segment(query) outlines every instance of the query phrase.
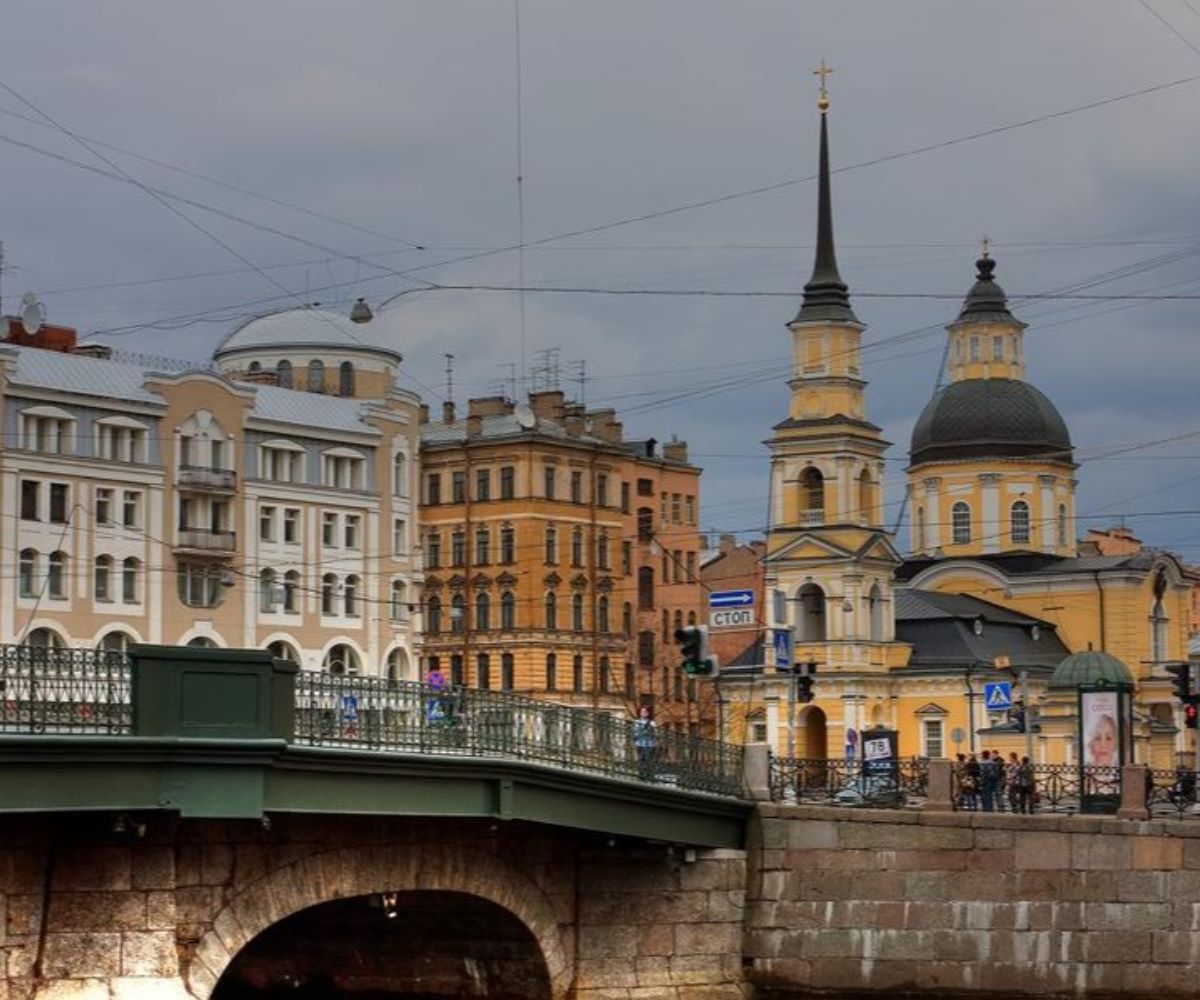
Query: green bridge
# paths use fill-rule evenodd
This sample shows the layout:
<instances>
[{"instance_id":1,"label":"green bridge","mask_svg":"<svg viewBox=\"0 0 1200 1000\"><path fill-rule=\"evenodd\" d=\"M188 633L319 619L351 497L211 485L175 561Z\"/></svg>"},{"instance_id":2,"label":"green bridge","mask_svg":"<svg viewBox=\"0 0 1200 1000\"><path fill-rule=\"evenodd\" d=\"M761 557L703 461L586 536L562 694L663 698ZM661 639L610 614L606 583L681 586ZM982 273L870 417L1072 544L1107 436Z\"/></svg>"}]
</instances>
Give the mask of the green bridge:
<instances>
[{"instance_id":1,"label":"green bridge","mask_svg":"<svg viewBox=\"0 0 1200 1000\"><path fill-rule=\"evenodd\" d=\"M596 711L566 707L496 691L435 688L418 683L306 672L260 651L142 645L125 654L9 646L0 649L0 813L171 811L184 818L261 819L290 814L481 818L517 820L708 847L740 847L751 804L744 794L742 748L682 734L661 733L652 762L638 762L630 721Z\"/></svg>"}]
</instances>

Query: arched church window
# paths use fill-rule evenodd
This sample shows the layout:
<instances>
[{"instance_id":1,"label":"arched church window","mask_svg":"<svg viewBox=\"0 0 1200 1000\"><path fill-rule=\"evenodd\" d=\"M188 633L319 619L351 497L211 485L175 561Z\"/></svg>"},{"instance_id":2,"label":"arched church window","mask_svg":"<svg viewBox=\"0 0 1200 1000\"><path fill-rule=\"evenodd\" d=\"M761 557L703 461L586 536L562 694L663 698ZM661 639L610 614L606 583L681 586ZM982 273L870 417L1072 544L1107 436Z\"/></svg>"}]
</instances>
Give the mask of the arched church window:
<instances>
[{"instance_id":1,"label":"arched church window","mask_svg":"<svg viewBox=\"0 0 1200 1000\"><path fill-rule=\"evenodd\" d=\"M869 634L871 642L879 642L883 640L883 601L881 592L878 584L874 584L871 588L868 597L869 627Z\"/></svg>"},{"instance_id":2,"label":"arched church window","mask_svg":"<svg viewBox=\"0 0 1200 1000\"><path fill-rule=\"evenodd\" d=\"M873 512L872 495L872 483L869 471L864 468L860 474L858 482L858 519L860 523L865 525L871 522Z\"/></svg>"},{"instance_id":3,"label":"arched church window","mask_svg":"<svg viewBox=\"0 0 1200 1000\"><path fill-rule=\"evenodd\" d=\"M1154 598L1150 622L1151 626L1151 658L1153 662L1157 663L1167 659L1168 651L1168 629L1169 621L1163 600L1167 587L1167 581L1164 573L1160 570L1155 578L1153 594Z\"/></svg>"},{"instance_id":4,"label":"arched church window","mask_svg":"<svg viewBox=\"0 0 1200 1000\"><path fill-rule=\"evenodd\" d=\"M954 544L965 544L971 542L971 514L969 505L963 501L957 501L952 508L952 537Z\"/></svg>"},{"instance_id":5,"label":"arched church window","mask_svg":"<svg viewBox=\"0 0 1200 1000\"><path fill-rule=\"evenodd\" d=\"M817 519L824 514L824 478L821 472L814 467L810 466L804 469L800 477L800 485L802 492L803 510Z\"/></svg>"},{"instance_id":6,"label":"arched church window","mask_svg":"<svg viewBox=\"0 0 1200 1000\"><path fill-rule=\"evenodd\" d=\"M1028 543L1030 539L1030 508L1026 502L1019 500L1013 503L1010 513L1010 528L1011 540L1014 544L1021 543Z\"/></svg>"},{"instance_id":7,"label":"arched church window","mask_svg":"<svg viewBox=\"0 0 1200 1000\"><path fill-rule=\"evenodd\" d=\"M314 359L309 362L307 373L307 390L311 392L323 392L324 388L324 365L322 361L318 359Z\"/></svg>"},{"instance_id":8,"label":"arched church window","mask_svg":"<svg viewBox=\"0 0 1200 1000\"><path fill-rule=\"evenodd\" d=\"M355 393L355 372L353 364L348 361L343 361L339 368L339 395L346 397L352 397Z\"/></svg>"},{"instance_id":9,"label":"arched church window","mask_svg":"<svg viewBox=\"0 0 1200 1000\"><path fill-rule=\"evenodd\" d=\"M797 610L798 642L816 642L825 641L826 637L825 594L821 587L814 583L809 583L801 587L796 596Z\"/></svg>"},{"instance_id":10,"label":"arched church window","mask_svg":"<svg viewBox=\"0 0 1200 1000\"><path fill-rule=\"evenodd\" d=\"M293 369L291 363L285 359L278 362L276 369L277 379L278 386L291 389L294 385L293 374Z\"/></svg>"}]
</instances>

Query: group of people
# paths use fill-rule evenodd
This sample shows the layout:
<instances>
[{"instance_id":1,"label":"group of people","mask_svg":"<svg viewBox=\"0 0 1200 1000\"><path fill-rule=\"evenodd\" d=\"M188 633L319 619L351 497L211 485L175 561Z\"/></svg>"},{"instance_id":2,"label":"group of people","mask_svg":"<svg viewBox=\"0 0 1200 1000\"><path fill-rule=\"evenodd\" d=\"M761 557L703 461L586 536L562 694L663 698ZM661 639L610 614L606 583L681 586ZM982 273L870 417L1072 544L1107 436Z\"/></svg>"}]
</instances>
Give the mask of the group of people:
<instances>
[{"instance_id":1,"label":"group of people","mask_svg":"<svg viewBox=\"0 0 1200 1000\"><path fill-rule=\"evenodd\" d=\"M1007 762L1000 752L984 750L981 755L958 753L954 768L957 808L968 811L1004 812L1006 800L1011 813L1032 813L1038 801L1034 768L1028 756L1018 758L1015 752L1010 753Z\"/></svg>"}]
</instances>

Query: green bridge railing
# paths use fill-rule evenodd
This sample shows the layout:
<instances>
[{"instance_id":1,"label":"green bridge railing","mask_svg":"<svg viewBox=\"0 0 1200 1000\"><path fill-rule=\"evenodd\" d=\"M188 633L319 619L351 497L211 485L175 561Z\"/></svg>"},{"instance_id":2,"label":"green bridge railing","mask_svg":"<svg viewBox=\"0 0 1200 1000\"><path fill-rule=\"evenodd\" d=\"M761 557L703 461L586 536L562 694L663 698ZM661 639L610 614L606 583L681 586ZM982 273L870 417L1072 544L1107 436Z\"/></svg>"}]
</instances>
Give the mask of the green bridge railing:
<instances>
[{"instance_id":1,"label":"green bridge railing","mask_svg":"<svg viewBox=\"0 0 1200 1000\"><path fill-rule=\"evenodd\" d=\"M276 735L292 744L407 754L502 759L543 764L567 770L727 796L742 796L743 752L740 746L660 729L651 748L635 746L632 720L584 708L575 708L504 692L468 688L438 689L421 683L304 671L272 674L269 669L258 674L268 684L294 685L294 715ZM196 683L218 683L203 670L202 658L227 667L223 660L254 660L234 669L252 673L271 666L269 655L239 651L135 647L131 655L105 651L0 645L0 734L49 735L158 735L164 718L139 720L135 705L167 704L187 717L183 685L173 692L167 671L177 657L180 675L192 669L186 697L196 700ZM221 724L210 717L214 694L199 698L208 735ZM139 673L132 662L140 657L143 650Z\"/></svg>"}]
</instances>

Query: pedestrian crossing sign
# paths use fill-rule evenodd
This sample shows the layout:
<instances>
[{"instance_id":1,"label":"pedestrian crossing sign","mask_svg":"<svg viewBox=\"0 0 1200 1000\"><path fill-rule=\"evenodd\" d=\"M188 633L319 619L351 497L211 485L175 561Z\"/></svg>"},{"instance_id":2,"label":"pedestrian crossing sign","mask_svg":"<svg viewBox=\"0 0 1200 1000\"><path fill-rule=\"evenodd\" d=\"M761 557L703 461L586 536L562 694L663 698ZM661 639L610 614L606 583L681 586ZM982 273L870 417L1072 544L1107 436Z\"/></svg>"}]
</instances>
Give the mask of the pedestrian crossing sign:
<instances>
[{"instance_id":1,"label":"pedestrian crossing sign","mask_svg":"<svg viewBox=\"0 0 1200 1000\"><path fill-rule=\"evenodd\" d=\"M1012 708L1013 703L1012 696L1012 687L1010 682L997 682L984 684L984 702L986 710L1006 710Z\"/></svg>"}]
</instances>

